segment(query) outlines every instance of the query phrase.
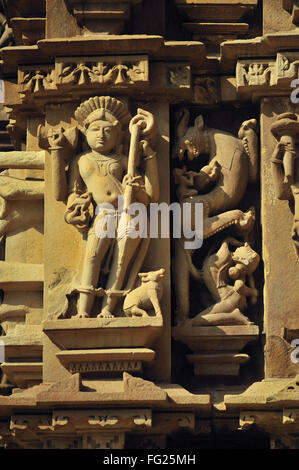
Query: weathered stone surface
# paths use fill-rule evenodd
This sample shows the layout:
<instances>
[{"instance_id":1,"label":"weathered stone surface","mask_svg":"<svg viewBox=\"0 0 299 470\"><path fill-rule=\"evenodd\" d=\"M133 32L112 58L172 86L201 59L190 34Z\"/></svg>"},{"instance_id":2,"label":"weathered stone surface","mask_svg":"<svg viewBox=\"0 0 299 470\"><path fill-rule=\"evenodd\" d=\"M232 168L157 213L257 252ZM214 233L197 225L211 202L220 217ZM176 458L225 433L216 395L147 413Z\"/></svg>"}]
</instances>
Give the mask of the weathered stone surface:
<instances>
[{"instance_id":1,"label":"weathered stone surface","mask_svg":"<svg viewBox=\"0 0 299 470\"><path fill-rule=\"evenodd\" d=\"M262 182L263 232L263 243L265 270L265 329L267 337L266 358L266 371L267 377L286 377L294 373L294 369L297 370L298 365L292 363L290 347L282 337L283 327L290 321L295 321L298 316L298 260L290 234L292 232L293 220L292 212L289 207L288 201L278 199L275 189L275 176L270 165L271 158L276 144L270 128L276 117L287 110L296 109L290 102L288 98L277 98L270 101L265 99L262 105L262 159L261 166ZM288 302L280 292L287 293ZM268 112L271 107L271 118ZM272 237L275 232L276 236Z\"/></svg>"},{"instance_id":2,"label":"weathered stone surface","mask_svg":"<svg viewBox=\"0 0 299 470\"><path fill-rule=\"evenodd\" d=\"M298 359L299 343L298 298L299 227L298 223L299 119L297 83L299 65L298 44L298 0L173 0L85 0L2 0L0 7L0 102L0 219L0 363L0 445L8 448L75 449L154 449L213 446L254 447L260 435L262 447L296 448L299 430ZM190 251L183 244L191 238L185 222L176 216L187 205L192 206L190 228L204 242ZM144 209L137 225L122 227L117 196L124 196L126 221L132 223L131 204L138 203ZM131 229L164 226L171 218L170 236L131 237ZM164 203L160 222L152 219L152 205ZM104 237L110 219L117 230L114 237ZM202 228L194 216L197 203L202 204ZM181 234L171 242L180 227Z\"/></svg>"},{"instance_id":3,"label":"weathered stone surface","mask_svg":"<svg viewBox=\"0 0 299 470\"><path fill-rule=\"evenodd\" d=\"M1 168L10 168L25 169L29 168L36 169L44 169L44 161L45 155L44 151L35 152L0 152L0 162Z\"/></svg>"}]
</instances>

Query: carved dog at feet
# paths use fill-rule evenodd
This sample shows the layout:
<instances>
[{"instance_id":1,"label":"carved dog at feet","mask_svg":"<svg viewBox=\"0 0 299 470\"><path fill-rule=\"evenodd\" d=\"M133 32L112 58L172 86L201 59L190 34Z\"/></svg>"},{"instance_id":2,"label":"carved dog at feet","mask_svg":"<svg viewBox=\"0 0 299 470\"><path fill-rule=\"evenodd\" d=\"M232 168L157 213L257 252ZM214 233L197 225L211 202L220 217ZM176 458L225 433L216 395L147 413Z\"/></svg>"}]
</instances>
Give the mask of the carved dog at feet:
<instances>
[{"instance_id":1,"label":"carved dog at feet","mask_svg":"<svg viewBox=\"0 0 299 470\"><path fill-rule=\"evenodd\" d=\"M126 295L123 306L124 312L126 316L146 316L148 310L154 309L156 317L161 314L160 302L163 292L161 281L165 276L165 269L162 269L145 273L139 273L138 275L141 280L141 285Z\"/></svg>"}]
</instances>

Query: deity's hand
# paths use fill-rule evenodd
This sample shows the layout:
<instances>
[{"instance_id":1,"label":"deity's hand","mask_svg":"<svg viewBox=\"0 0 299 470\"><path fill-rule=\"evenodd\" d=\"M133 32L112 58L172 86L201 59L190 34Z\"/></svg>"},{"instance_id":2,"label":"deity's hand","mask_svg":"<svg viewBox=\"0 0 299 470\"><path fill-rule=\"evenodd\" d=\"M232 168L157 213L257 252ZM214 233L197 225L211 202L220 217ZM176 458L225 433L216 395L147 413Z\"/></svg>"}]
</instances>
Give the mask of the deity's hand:
<instances>
[{"instance_id":1,"label":"deity's hand","mask_svg":"<svg viewBox=\"0 0 299 470\"><path fill-rule=\"evenodd\" d=\"M123 184L129 186L131 186L133 189L134 194L137 194L139 191L144 190L145 190L145 185L144 185L142 176L139 175L134 177L128 174L126 174L123 180Z\"/></svg>"},{"instance_id":2,"label":"deity's hand","mask_svg":"<svg viewBox=\"0 0 299 470\"><path fill-rule=\"evenodd\" d=\"M220 166L217 161L212 165L208 165L202 168L198 174L196 184L200 190L205 189L206 186L212 182L214 182L218 181L221 173Z\"/></svg>"},{"instance_id":3,"label":"deity's hand","mask_svg":"<svg viewBox=\"0 0 299 470\"><path fill-rule=\"evenodd\" d=\"M73 200L67 209L65 216L65 221L69 224L73 225L78 228L82 230L88 228L92 215L90 212L90 208L92 201L92 195L89 193L85 193L73 199Z\"/></svg>"},{"instance_id":4,"label":"deity's hand","mask_svg":"<svg viewBox=\"0 0 299 470\"><path fill-rule=\"evenodd\" d=\"M291 141L287 140L283 141L279 141L276 146L274 152L275 157L275 161L278 162L278 161L282 163L282 160L285 152L294 152L294 148Z\"/></svg>"},{"instance_id":5,"label":"deity's hand","mask_svg":"<svg viewBox=\"0 0 299 470\"><path fill-rule=\"evenodd\" d=\"M277 150L279 150L281 152L285 150L285 146L286 144L280 141L279 141L276 146Z\"/></svg>"},{"instance_id":6,"label":"deity's hand","mask_svg":"<svg viewBox=\"0 0 299 470\"><path fill-rule=\"evenodd\" d=\"M141 136L150 142L150 146L155 146L157 134L157 128L155 120L153 114L148 111L142 109L138 109L138 112L136 116L134 116L130 122L130 130L132 126L137 124L141 129Z\"/></svg>"},{"instance_id":7,"label":"deity's hand","mask_svg":"<svg viewBox=\"0 0 299 470\"><path fill-rule=\"evenodd\" d=\"M201 170L203 172L207 175L210 181L216 181L219 179L220 175L220 166L218 162L216 161L215 163L208 165Z\"/></svg>"},{"instance_id":8,"label":"deity's hand","mask_svg":"<svg viewBox=\"0 0 299 470\"><path fill-rule=\"evenodd\" d=\"M145 158L153 156L155 153L155 152L151 147L148 141L147 140L144 140L140 141L140 147L143 157L145 157Z\"/></svg>"},{"instance_id":9,"label":"deity's hand","mask_svg":"<svg viewBox=\"0 0 299 470\"><path fill-rule=\"evenodd\" d=\"M50 147L50 149L58 148L62 148L67 145L67 141L66 137L64 133L64 127L60 127L56 129L53 128L49 130L47 136Z\"/></svg>"}]
</instances>

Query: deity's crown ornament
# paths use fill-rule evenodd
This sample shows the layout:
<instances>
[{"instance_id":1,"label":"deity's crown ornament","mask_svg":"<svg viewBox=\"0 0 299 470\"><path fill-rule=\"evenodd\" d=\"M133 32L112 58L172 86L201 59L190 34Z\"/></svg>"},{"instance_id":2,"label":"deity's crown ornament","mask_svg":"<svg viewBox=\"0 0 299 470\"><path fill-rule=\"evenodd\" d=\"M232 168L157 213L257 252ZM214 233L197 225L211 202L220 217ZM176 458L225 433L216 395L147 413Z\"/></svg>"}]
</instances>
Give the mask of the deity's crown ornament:
<instances>
[{"instance_id":1,"label":"deity's crown ornament","mask_svg":"<svg viewBox=\"0 0 299 470\"><path fill-rule=\"evenodd\" d=\"M82 103L76 110L74 114L76 119L81 127L86 127L92 122L96 120L105 120L112 123L116 121L120 123L122 127L128 124L131 118L131 115L128 110L125 104L119 100L113 97L107 96L96 96L90 98Z\"/></svg>"}]
</instances>

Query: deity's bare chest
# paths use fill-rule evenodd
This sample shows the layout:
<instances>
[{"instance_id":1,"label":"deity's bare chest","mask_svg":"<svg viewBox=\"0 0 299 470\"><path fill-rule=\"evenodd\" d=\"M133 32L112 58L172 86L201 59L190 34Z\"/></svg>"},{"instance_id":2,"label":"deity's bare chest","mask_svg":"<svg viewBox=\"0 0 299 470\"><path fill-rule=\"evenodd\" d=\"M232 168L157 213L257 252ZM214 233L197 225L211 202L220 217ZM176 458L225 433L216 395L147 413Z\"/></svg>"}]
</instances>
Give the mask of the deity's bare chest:
<instances>
[{"instance_id":1,"label":"deity's bare chest","mask_svg":"<svg viewBox=\"0 0 299 470\"><path fill-rule=\"evenodd\" d=\"M79 162L80 173L86 185L88 190L96 196L95 199L102 199L100 200L110 202L115 199L118 195L122 193L122 189L121 180L122 180L124 171L122 166L120 160L103 158L91 156L87 156Z\"/></svg>"}]
</instances>

